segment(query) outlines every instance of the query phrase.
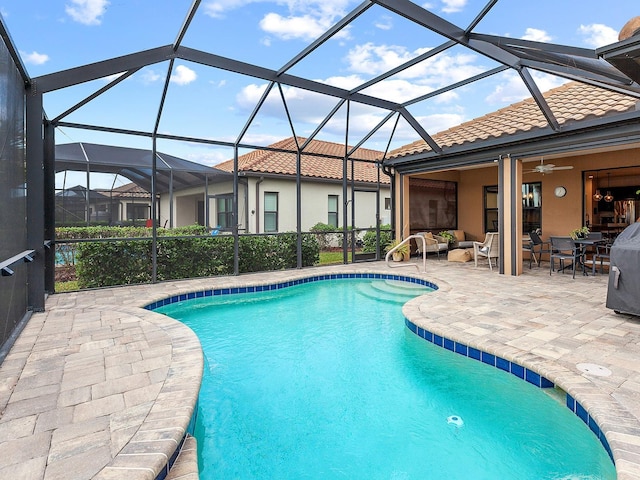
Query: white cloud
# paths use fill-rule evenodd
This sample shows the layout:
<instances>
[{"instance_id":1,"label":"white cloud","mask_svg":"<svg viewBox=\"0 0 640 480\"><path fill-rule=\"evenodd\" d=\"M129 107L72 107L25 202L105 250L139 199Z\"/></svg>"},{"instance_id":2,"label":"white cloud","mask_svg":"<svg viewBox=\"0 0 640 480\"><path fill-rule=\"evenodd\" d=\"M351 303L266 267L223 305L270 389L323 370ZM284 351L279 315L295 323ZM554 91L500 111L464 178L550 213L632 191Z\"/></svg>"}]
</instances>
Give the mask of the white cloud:
<instances>
[{"instance_id":1,"label":"white cloud","mask_svg":"<svg viewBox=\"0 0 640 480\"><path fill-rule=\"evenodd\" d=\"M393 28L393 18L387 15L383 15L380 19L374 22L374 26L379 29L384 30L389 30Z\"/></svg>"},{"instance_id":2,"label":"white cloud","mask_svg":"<svg viewBox=\"0 0 640 480\"><path fill-rule=\"evenodd\" d=\"M512 73L507 76L507 80L496 87L490 95L486 97L486 101L490 104L511 104L529 98L531 94L518 74ZM543 93L551 89L560 86L568 81L553 76L534 72L532 72L532 76L539 90Z\"/></svg>"},{"instance_id":3,"label":"white cloud","mask_svg":"<svg viewBox=\"0 0 640 480\"><path fill-rule=\"evenodd\" d=\"M20 54L23 59L25 63L35 65L41 65L45 63L49 60L49 56L45 54L41 54L35 51L31 53L20 52Z\"/></svg>"},{"instance_id":4,"label":"white cloud","mask_svg":"<svg viewBox=\"0 0 640 480\"><path fill-rule=\"evenodd\" d=\"M119 73L113 74L103 78L103 80L106 82L104 83L109 83L115 80L125 73L126 72L123 72Z\"/></svg>"},{"instance_id":5,"label":"white cloud","mask_svg":"<svg viewBox=\"0 0 640 480\"><path fill-rule=\"evenodd\" d=\"M283 91L298 134L311 131L322 122L331 109L339 100L315 93L291 87L285 87ZM356 103L351 103L349 131L354 137L366 135L372 129L386 116L388 112L369 106ZM449 112L417 117L431 134L461 123L464 119L462 114ZM243 88L236 98L238 108L249 113L263 94L267 84L252 84ZM283 118L283 108L279 94L272 91L261 108L256 121L251 127L258 127L260 120L268 117L275 118ZM408 98L414 98L416 94L415 85L401 81L388 81L377 87L386 91L386 95L394 95L394 91ZM344 107L323 127L323 132L339 137L344 135L345 119L345 111ZM355 76L331 77L322 82L348 90L363 82L362 78ZM414 140L416 135L412 128L407 125L404 129L399 127L394 136L395 139ZM389 135L394 121L387 123L380 131L381 135ZM452 92L452 98L457 98Z\"/></svg>"},{"instance_id":6,"label":"white cloud","mask_svg":"<svg viewBox=\"0 0 640 480\"><path fill-rule=\"evenodd\" d=\"M186 85L196 80L197 76L196 72L189 68L183 65L178 65L174 70L174 72L171 76L170 81L179 85Z\"/></svg>"},{"instance_id":7,"label":"white cloud","mask_svg":"<svg viewBox=\"0 0 640 480\"><path fill-rule=\"evenodd\" d=\"M65 5L65 12L75 21L87 25L99 25L101 22L101 18L105 13L106 9L109 4L109 0L71 0L71 4Z\"/></svg>"},{"instance_id":8,"label":"white cloud","mask_svg":"<svg viewBox=\"0 0 640 480\"><path fill-rule=\"evenodd\" d=\"M204 4L204 13L214 18L224 18L227 11L240 8L255 3L272 4L279 7L284 7L286 13L273 11L266 13L260 22L260 27L266 32L278 38L285 40L297 39L310 40L317 38L347 13L350 0L216 0ZM349 27L346 27L336 34L333 38L348 38Z\"/></svg>"},{"instance_id":9,"label":"white cloud","mask_svg":"<svg viewBox=\"0 0 640 480\"><path fill-rule=\"evenodd\" d=\"M602 24L591 24L589 25L580 25L578 32L585 37L585 42L592 47L596 48L618 42L618 32L612 28Z\"/></svg>"},{"instance_id":10,"label":"white cloud","mask_svg":"<svg viewBox=\"0 0 640 480\"><path fill-rule=\"evenodd\" d=\"M398 79L386 80L375 84L362 91L362 93L394 102L401 103L429 93L434 90L432 87L413 83L406 80Z\"/></svg>"},{"instance_id":11,"label":"white cloud","mask_svg":"<svg viewBox=\"0 0 640 480\"><path fill-rule=\"evenodd\" d=\"M226 161L233 156L233 152L229 152L228 149L212 149L209 151L195 153L191 153L187 154L184 158L190 161L198 163L209 166L214 166ZM233 141L236 139L232 139L229 141Z\"/></svg>"},{"instance_id":12,"label":"white cloud","mask_svg":"<svg viewBox=\"0 0 640 480\"><path fill-rule=\"evenodd\" d=\"M270 0L214 0L203 3L203 8L205 14L214 18L224 18L225 13L228 11L240 8L253 3L266 3ZM274 4L278 2L274 0L271 0Z\"/></svg>"},{"instance_id":13,"label":"white cloud","mask_svg":"<svg viewBox=\"0 0 640 480\"><path fill-rule=\"evenodd\" d=\"M141 75L141 80L142 78L143 83L148 84L153 83L161 79L162 75L150 68L146 68Z\"/></svg>"},{"instance_id":14,"label":"white cloud","mask_svg":"<svg viewBox=\"0 0 640 480\"><path fill-rule=\"evenodd\" d=\"M356 46L349 51L345 59L348 64L348 70L356 72L374 75L382 73L403 63L414 57L404 46L386 45L377 45L370 42Z\"/></svg>"},{"instance_id":15,"label":"white cloud","mask_svg":"<svg viewBox=\"0 0 640 480\"><path fill-rule=\"evenodd\" d=\"M314 18L309 15L284 17L276 13L267 13L260 22L260 28L266 32L285 40L300 38L306 40L312 40L318 37L325 32L326 26L321 21L321 19Z\"/></svg>"},{"instance_id":16,"label":"white cloud","mask_svg":"<svg viewBox=\"0 0 640 480\"><path fill-rule=\"evenodd\" d=\"M524 35L520 38L526 40L541 42L551 42L552 38L546 31L538 29L532 28L527 28Z\"/></svg>"},{"instance_id":17,"label":"white cloud","mask_svg":"<svg viewBox=\"0 0 640 480\"><path fill-rule=\"evenodd\" d=\"M443 0L443 4L442 11L446 13L455 13L461 11L467 5L467 0Z\"/></svg>"},{"instance_id":18,"label":"white cloud","mask_svg":"<svg viewBox=\"0 0 640 480\"><path fill-rule=\"evenodd\" d=\"M347 76L339 76L329 77L321 82L344 89L350 90L364 83L364 79L357 75L351 75Z\"/></svg>"},{"instance_id":19,"label":"white cloud","mask_svg":"<svg viewBox=\"0 0 640 480\"><path fill-rule=\"evenodd\" d=\"M418 86L420 96L424 94L423 87L429 86L433 89L468 78L485 70L474 63L480 59L476 54L468 53L461 53L454 55L446 53L441 53L395 75L393 79L413 80ZM368 76L378 75L428 51L428 48L423 48L410 52L403 46L376 45L372 43L368 43L354 47L349 51L345 59L347 61L349 70Z\"/></svg>"}]
</instances>

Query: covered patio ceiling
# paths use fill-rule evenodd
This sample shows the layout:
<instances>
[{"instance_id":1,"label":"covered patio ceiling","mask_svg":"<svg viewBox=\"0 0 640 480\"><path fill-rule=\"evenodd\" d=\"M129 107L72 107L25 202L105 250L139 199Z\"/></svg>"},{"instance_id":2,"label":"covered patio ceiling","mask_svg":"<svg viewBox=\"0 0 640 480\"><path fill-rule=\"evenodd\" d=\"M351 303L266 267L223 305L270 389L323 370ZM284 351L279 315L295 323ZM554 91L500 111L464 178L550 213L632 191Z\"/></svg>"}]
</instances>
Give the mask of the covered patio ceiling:
<instances>
[{"instance_id":1,"label":"covered patio ceiling","mask_svg":"<svg viewBox=\"0 0 640 480\"><path fill-rule=\"evenodd\" d=\"M246 141L245 137L268 97L280 93L285 113L283 120L288 123L295 137L295 126L288 109L283 86L317 94L334 107L318 122L317 127L298 148L301 152L334 117L338 111L354 105L370 107L384 113L379 121L346 152L347 156L385 128L390 130L388 145L392 143L395 129L399 121L406 122L430 148L428 152L395 159L382 158L381 162L405 173L434 169L451 168L489 162L506 153L526 156L567 152L577 149L611 147L639 139L640 111L577 123L569 127L561 126L545 99L533 73L541 73L580 82L640 99L640 75L634 77L633 70L620 70L603 58L609 49L600 55L593 49L499 36L480 31L480 26L496 7L498 0L491 0L478 9L474 18L466 25L457 25L410 0L364 0L276 70L215 53L216 42L212 42L211 51L183 45L193 21L203 8L200 0L193 0L173 43L32 78L26 84L32 91L45 95L100 79L109 79L108 83L49 120L50 126L72 128L152 138L159 139L237 148L256 149L265 146ZM506 71L515 72L530 94L547 123L546 128L503 138L496 138L445 148L432 139L435 133L409 110L412 106L433 100ZM348 34L349 27L368 11L373 8L384 11L391 17L406 20L441 43L353 88L345 88L291 73L301 63L330 40ZM170 81L179 60L268 82L235 140L164 133L159 128L166 99L171 95ZM155 127L147 130L135 130L106 125L67 121L69 116L147 66L167 64L164 86L157 108ZM383 90L374 88L412 68L425 63L451 49L455 49L485 58L489 66L483 71L416 97L399 101L374 93ZM626 51L640 48L640 37L624 40Z\"/></svg>"}]
</instances>

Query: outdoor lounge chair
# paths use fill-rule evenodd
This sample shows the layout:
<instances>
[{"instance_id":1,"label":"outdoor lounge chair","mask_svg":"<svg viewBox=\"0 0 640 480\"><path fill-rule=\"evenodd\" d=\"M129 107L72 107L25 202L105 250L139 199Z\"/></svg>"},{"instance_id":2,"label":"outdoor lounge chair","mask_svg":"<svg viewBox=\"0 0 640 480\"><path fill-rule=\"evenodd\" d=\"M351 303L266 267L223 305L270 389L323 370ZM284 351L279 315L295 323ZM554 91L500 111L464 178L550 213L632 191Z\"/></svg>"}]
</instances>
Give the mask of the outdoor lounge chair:
<instances>
[{"instance_id":1,"label":"outdoor lounge chair","mask_svg":"<svg viewBox=\"0 0 640 480\"><path fill-rule=\"evenodd\" d=\"M499 234L494 232L487 232L483 242L473 242L474 254L475 267L477 267L479 257L483 257L488 259L490 270L493 268L491 259L494 258L496 261L496 266L499 256Z\"/></svg>"},{"instance_id":2,"label":"outdoor lounge chair","mask_svg":"<svg viewBox=\"0 0 640 480\"><path fill-rule=\"evenodd\" d=\"M439 260L440 256L440 252L445 252L448 250L449 246L447 239L445 239L437 235L434 235L430 232L421 232L416 235L421 235L425 238L426 244L426 253L437 253ZM422 242L416 242L419 255L423 253L421 251L422 246Z\"/></svg>"}]
</instances>

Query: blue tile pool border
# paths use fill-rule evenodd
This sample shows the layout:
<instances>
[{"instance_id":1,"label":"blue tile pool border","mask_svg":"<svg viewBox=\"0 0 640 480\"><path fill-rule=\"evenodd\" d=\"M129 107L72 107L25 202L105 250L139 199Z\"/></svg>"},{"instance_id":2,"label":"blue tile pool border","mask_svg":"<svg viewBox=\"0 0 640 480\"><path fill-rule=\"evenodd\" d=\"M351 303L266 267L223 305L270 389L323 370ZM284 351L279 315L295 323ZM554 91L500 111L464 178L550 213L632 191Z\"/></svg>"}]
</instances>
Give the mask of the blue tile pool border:
<instances>
[{"instance_id":1,"label":"blue tile pool border","mask_svg":"<svg viewBox=\"0 0 640 480\"><path fill-rule=\"evenodd\" d=\"M437 285L427 280L402 275L398 275L375 273L336 273L334 274L324 274L271 284L267 284L241 287L231 287L212 289L180 294L165 298L148 304L143 307L147 310L153 310L168 305L193 299L207 297L231 294L238 294L262 292L281 289L303 284L321 281L343 279L373 279L403 281L420 285L436 290L439 289Z\"/></svg>"},{"instance_id":2,"label":"blue tile pool border","mask_svg":"<svg viewBox=\"0 0 640 480\"><path fill-rule=\"evenodd\" d=\"M426 280L407 276L375 273L338 273L332 274L317 275L273 284L268 284L239 287L229 287L205 290L179 294L156 301L142 307L147 310L152 311L164 306L194 299L224 295L253 293L276 290L319 281L346 279L373 279L403 281L420 285L436 290L438 286ZM164 480L177 457L186 436L185 436L172 457L154 480ZM194 433L197 410L197 404L186 433L193 435Z\"/></svg>"},{"instance_id":3,"label":"blue tile pool border","mask_svg":"<svg viewBox=\"0 0 640 480\"><path fill-rule=\"evenodd\" d=\"M534 371L501 357L433 333L417 325L405 318L405 324L409 330L421 338L439 347L444 348L460 355L476 360L504 371L539 388L554 388L555 384L550 380ZM612 451L604 434L593 417L591 417L585 408L570 395L566 392L566 406L577 416L582 420L597 437L611 459L615 463Z\"/></svg>"},{"instance_id":4,"label":"blue tile pool border","mask_svg":"<svg viewBox=\"0 0 640 480\"><path fill-rule=\"evenodd\" d=\"M167 305L198 298L234 294L254 293L281 289L303 284L321 281L344 279L373 279L403 281L428 287L434 290L438 290L438 286L430 281L409 276L378 273L337 273L318 275L276 283L239 287L230 287L210 289L171 296L146 305L142 308L152 311ZM534 371L501 357L436 334L422 328L405 318L405 325L416 335L433 344L458 354L478 361L511 374L539 388L552 388L556 385L550 380ZM595 420L580 403L567 393L566 398L566 406L587 425L599 440L614 463L613 454L604 434Z\"/></svg>"}]
</instances>

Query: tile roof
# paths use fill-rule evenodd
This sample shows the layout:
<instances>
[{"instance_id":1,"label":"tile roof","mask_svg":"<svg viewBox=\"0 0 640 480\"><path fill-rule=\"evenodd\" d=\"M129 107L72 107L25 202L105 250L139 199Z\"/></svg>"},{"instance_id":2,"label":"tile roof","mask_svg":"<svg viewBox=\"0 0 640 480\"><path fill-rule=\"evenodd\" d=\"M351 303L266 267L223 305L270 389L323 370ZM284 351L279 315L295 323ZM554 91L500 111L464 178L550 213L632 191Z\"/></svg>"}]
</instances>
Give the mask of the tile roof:
<instances>
[{"instance_id":1,"label":"tile roof","mask_svg":"<svg viewBox=\"0 0 640 480\"><path fill-rule=\"evenodd\" d=\"M478 118L474 119L433 135L435 142L442 147L448 147L540 129L546 128L548 125L545 118L532 97ZM636 98L577 82L570 82L544 93L544 97L561 126L576 122L634 110L636 105ZM422 139L389 152L388 158L394 158L431 151L430 147Z\"/></svg>"},{"instance_id":2,"label":"tile roof","mask_svg":"<svg viewBox=\"0 0 640 480\"><path fill-rule=\"evenodd\" d=\"M269 150L255 150L238 157L239 171L271 174L296 175L296 154L292 153ZM343 172L343 159L303 154L301 161L301 173L303 177L341 180ZM345 146L342 144L316 140L312 140L304 152L339 157L344 155ZM377 173L378 169L374 163L360 162L354 162L355 181L376 183L378 177ZM360 148L354 153L353 158L371 161L381 158L382 152L374 150ZM296 151L296 146L293 136L270 145L269 148ZM233 171L233 160L229 160L215 166L215 168L229 172ZM389 177L381 172L380 183L389 184ZM304 143L305 138L297 137L300 144ZM351 170L349 165L349 180Z\"/></svg>"},{"instance_id":3,"label":"tile roof","mask_svg":"<svg viewBox=\"0 0 640 480\"><path fill-rule=\"evenodd\" d=\"M142 187L135 183L131 182L112 189L95 189L104 194L110 194L114 197L150 197L150 193Z\"/></svg>"}]
</instances>

